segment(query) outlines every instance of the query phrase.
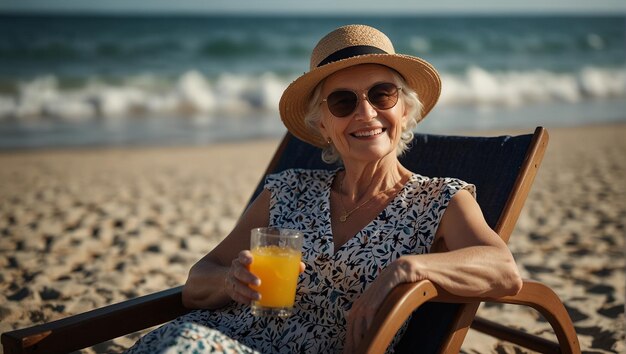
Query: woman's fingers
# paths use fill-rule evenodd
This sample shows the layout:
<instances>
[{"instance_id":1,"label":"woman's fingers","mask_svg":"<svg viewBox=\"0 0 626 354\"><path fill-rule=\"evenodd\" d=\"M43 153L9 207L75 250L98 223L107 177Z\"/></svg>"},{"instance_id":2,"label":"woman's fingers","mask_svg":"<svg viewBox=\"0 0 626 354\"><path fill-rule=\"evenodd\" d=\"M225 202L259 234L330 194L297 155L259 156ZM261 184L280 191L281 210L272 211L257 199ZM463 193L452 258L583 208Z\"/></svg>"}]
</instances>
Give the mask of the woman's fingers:
<instances>
[{"instance_id":1,"label":"woman's fingers","mask_svg":"<svg viewBox=\"0 0 626 354\"><path fill-rule=\"evenodd\" d=\"M354 303L347 316L347 325L346 347L356 350L366 336L369 329L380 306L389 292L398 284L406 281L402 276L403 272L397 272L398 268L402 269L404 263L396 261L390 266L384 269L374 281Z\"/></svg>"},{"instance_id":2,"label":"woman's fingers","mask_svg":"<svg viewBox=\"0 0 626 354\"><path fill-rule=\"evenodd\" d=\"M245 266L249 266L252 262L253 258L252 253L248 250L242 250L238 255L236 259L239 260L240 263Z\"/></svg>"},{"instance_id":3,"label":"woman's fingers","mask_svg":"<svg viewBox=\"0 0 626 354\"><path fill-rule=\"evenodd\" d=\"M353 345L352 349L355 350L357 348L364 336L365 332L367 328L365 326L365 321L363 317L359 317L353 320L352 331L352 345Z\"/></svg>"},{"instance_id":4,"label":"woman's fingers","mask_svg":"<svg viewBox=\"0 0 626 354\"><path fill-rule=\"evenodd\" d=\"M242 250L232 262L229 270L225 278L224 287L226 292L233 300L244 304L248 304L252 301L260 300L260 295L258 292L251 288L251 286L259 286L261 282L260 279L250 272L249 267L253 260L252 253L248 250ZM306 267L304 263L300 261L299 272L303 273Z\"/></svg>"},{"instance_id":5,"label":"woman's fingers","mask_svg":"<svg viewBox=\"0 0 626 354\"><path fill-rule=\"evenodd\" d=\"M350 311L347 316L347 329L344 353L350 353L355 351L364 339L373 321L374 316L376 312L376 307L371 305L366 299L358 299Z\"/></svg>"},{"instance_id":6,"label":"woman's fingers","mask_svg":"<svg viewBox=\"0 0 626 354\"><path fill-rule=\"evenodd\" d=\"M343 353L350 353L354 352L355 346L354 347L353 332L353 326L352 322L348 317L346 335Z\"/></svg>"},{"instance_id":7,"label":"woman's fingers","mask_svg":"<svg viewBox=\"0 0 626 354\"><path fill-rule=\"evenodd\" d=\"M234 301L244 304L249 304L253 301L260 300L260 294L247 286L247 285L235 280L232 284L230 289L227 292Z\"/></svg>"},{"instance_id":8,"label":"woman's fingers","mask_svg":"<svg viewBox=\"0 0 626 354\"><path fill-rule=\"evenodd\" d=\"M237 258L233 259L231 266L226 276L224 285L226 293L235 301L245 304L249 304L251 301L260 300L260 294L251 288L250 285L260 285L260 279L249 271L249 266L252 261L252 254L248 251L241 251Z\"/></svg>"},{"instance_id":9,"label":"woman's fingers","mask_svg":"<svg viewBox=\"0 0 626 354\"><path fill-rule=\"evenodd\" d=\"M303 273L305 271L306 267L305 263L304 262L300 262L300 264L299 273Z\"/></svg>"},{"instance_id":10,"label":"woman's fingers","mask_svg":"<svg viewBox=\"0 0 626 354\"><path fill-rule=\"evenodd\" d=\"M242 263L242 260L239 258L237 258L232 261L231 268L233 270L232 274L235 279L242 283L247 284L253 285L257 286L260 285L260 279L253 274L249 270L249 263Z\"/></svg>"},{"instance_id":11,"label":"woman's fingers","mask_svg":"<svg viewBox=\"0 0 626 354\"><path fill-rule=\"evenodd\" d=\"M344 353L351 353L355 351L363 339L367 330L367 322L364 317L356 316L351 316L348 321L346 336L346 340L344 349Z\"/></svg>"}]
</instances>

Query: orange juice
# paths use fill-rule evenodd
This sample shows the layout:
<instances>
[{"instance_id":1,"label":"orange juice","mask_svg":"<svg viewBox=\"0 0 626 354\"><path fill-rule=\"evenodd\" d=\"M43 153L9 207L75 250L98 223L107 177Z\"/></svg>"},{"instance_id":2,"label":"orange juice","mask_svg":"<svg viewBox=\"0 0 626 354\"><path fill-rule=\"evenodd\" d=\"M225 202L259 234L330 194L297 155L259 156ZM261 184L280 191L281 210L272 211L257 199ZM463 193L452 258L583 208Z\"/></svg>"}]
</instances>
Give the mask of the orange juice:
<instances>
[{"instance_id":1,"label":"orange juice","mask_svg":"<svg viewBox=\"0 0 626 354\"><path fill-rule=\"evenodd\" d=\"M261 294L261 299L255 303L264 307L293 307L301 257L301 252L293 249L283 248L276 246L266 246L252 249L253 261L249 268L251 272L261 279L261 286L250 286Z\"/></svg>"}]
</instances>

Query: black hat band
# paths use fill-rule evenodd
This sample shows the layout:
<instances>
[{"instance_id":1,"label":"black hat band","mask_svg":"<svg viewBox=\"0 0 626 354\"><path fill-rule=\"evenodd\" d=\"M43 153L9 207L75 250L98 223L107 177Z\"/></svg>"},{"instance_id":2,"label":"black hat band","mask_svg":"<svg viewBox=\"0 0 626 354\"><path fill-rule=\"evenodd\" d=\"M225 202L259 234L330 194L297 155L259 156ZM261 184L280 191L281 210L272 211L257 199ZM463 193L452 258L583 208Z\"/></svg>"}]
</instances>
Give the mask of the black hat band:
<instances>
[{"instance_id":1,"label":"black hat band","mask_svg":"<svg viewBox=\"0 0 626 354\"><path fill-rule=\"evenodd\" d=\"M333 53L328 56L316 66L319 67L333 62L352 57L361 55L374 54L388 54L387 52L379 48L371 46L363 45L358 45L344 48Z\"/></svg>"}]
</instances>

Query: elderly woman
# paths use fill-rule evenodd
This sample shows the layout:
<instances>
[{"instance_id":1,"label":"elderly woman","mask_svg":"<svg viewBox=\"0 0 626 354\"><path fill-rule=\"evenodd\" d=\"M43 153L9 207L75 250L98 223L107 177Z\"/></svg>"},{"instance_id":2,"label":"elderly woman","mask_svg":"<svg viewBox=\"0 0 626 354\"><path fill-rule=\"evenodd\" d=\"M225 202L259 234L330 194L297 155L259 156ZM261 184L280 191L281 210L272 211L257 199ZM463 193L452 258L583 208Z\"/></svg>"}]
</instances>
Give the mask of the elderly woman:
<instances>
[{"instance_id":1,"label":"elderly woman","mask_svg":"<svg viewBox=\"0 0 626 354\"><path fill-rule=\"evenodd\" d=\"M359 343L384 297L398 284L429 279L451 293L466 296L501 296L519 292L521 281L515 263L507 247L487 224L475 199L473 186L457 179L424 177L410 171L397 160L412 139L415 126L433 107L440 93L440 78L430 64L416 57L396 54L389 39L378 30L363 25L352 25L336 29L321 40L312 53L311 70L292 83L283 94L280 105L281 118L288 129L297 137L323 149L323 159L328 162L340 162L342 167L334 171L290 170L268 177L263 191L253 202L230 234L213 250L193 266L183 290L183 301L186 306L201 309L179 318L147 335L130 350L135 353L161 351L168 349L274 353L308 352L315 353L352 352ZM248 270L253 258L249 250L250 230L264 225L301 230L304 234L303 260L293 315L286 319L251 316L248 304L260 297L251 287L260 280Z\"/></svg>"}]
</instances>

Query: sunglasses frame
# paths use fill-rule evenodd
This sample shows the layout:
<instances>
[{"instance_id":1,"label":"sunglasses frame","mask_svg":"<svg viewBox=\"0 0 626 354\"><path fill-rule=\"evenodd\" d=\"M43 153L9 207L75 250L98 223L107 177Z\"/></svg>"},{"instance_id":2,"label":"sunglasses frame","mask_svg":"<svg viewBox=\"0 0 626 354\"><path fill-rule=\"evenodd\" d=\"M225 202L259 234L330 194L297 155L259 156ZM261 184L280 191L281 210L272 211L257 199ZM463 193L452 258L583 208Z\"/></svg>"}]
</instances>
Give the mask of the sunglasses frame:
<instances>
[{"instance_id":1,"label":"sunglasses frame","mask_svg":"<svg viewBox=\"0 0 626 354\"><path fill-rule=\"evenodd\" d=\"M321 100L320 105L322 102L326 102L330 113L334 116L338 118L345 118L349 116L354 112L361 102L363 98L363 93L365 93L365 100L373 107L378 110L388 110L396 106L399 99L399 91L402 90L402 87L390 82L381 82L375 84L364 90L358 93L354 90L344 89L337 90L330 93L325 98ZM348 113L344 115L340 116L334 114L331 109L328 105L328 97L337 92L352 92L356 96L357 100L355 105L353 109ZM396 99L395 103L391 106L387 108L380 108L376 105L371 102L369 96L370 90L380 85L393 85L396 89Z\"/></svg>"}]
</instances>

